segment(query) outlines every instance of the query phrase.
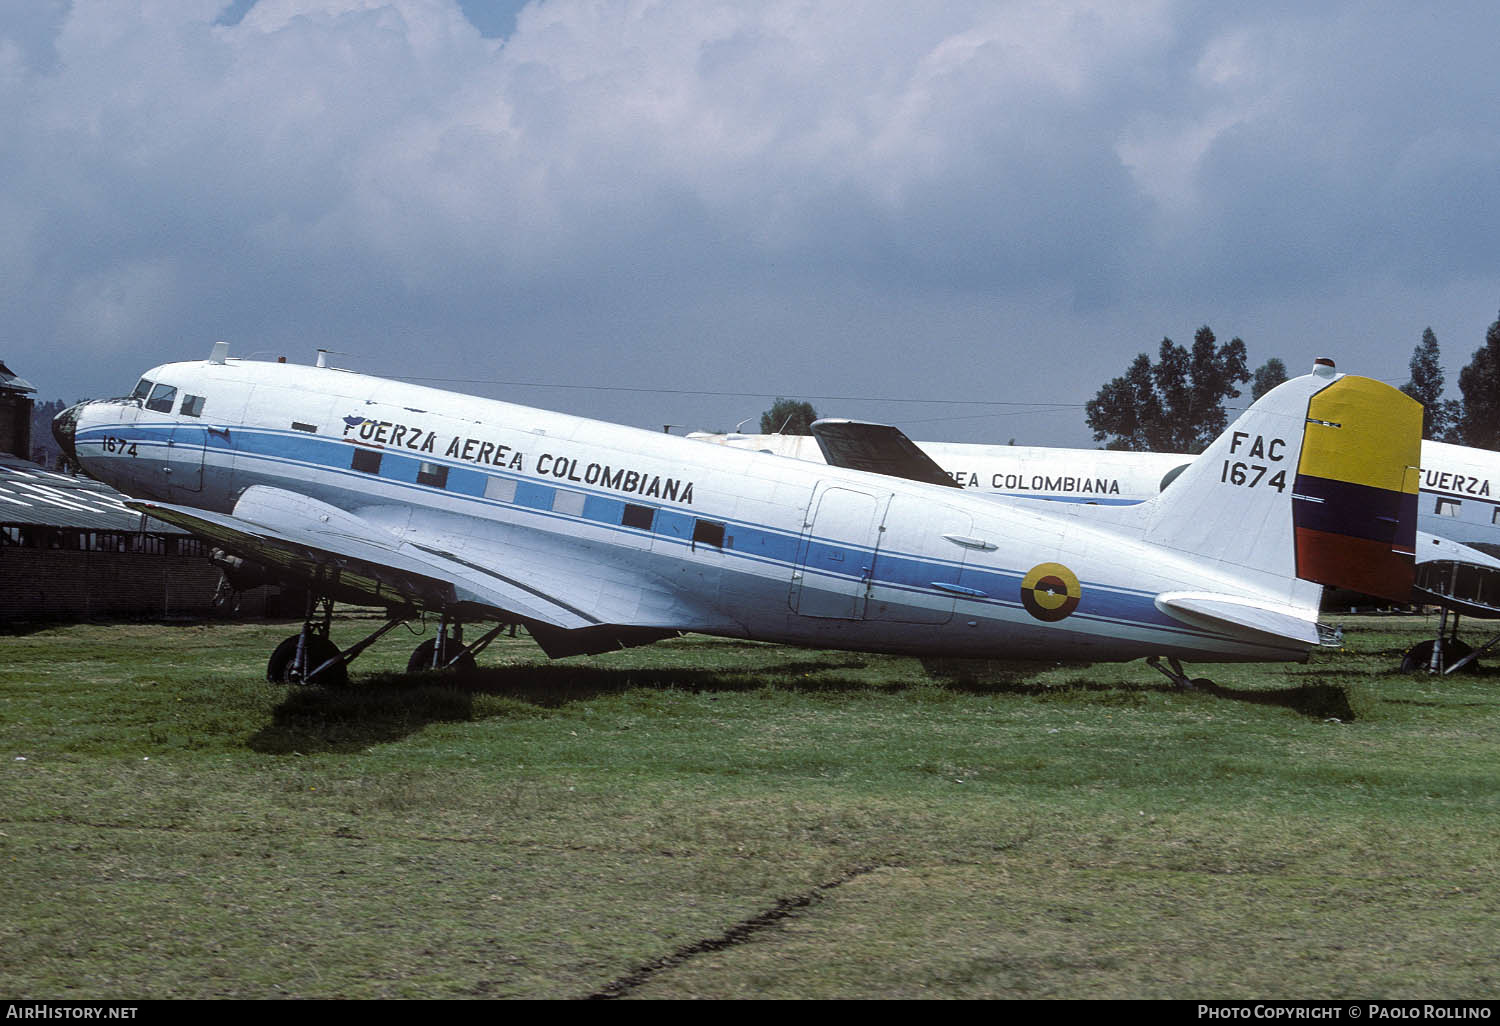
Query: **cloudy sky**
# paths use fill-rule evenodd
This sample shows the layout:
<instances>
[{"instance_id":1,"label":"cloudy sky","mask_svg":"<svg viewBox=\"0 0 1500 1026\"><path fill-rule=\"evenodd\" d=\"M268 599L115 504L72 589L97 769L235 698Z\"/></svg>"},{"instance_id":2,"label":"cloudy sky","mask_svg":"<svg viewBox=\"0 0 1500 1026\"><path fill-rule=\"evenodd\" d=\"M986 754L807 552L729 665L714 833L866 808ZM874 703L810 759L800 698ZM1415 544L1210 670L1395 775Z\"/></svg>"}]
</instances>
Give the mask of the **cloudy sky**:
<instances>
[{"instance_id":1,"label":"cloudy sky","mask_svg":"<svg viewBox=\"0 0 1500 1026\"><path fill-rule=\"evenodd\" d=\"M1165 334L1187 344L1200 324L1247 342L1252 367L1275 355L1297 373L1318 355L1399 385L1424 326L1438 333L1451 386L1500 309L1500 80L1494 57L1500 11L1493 3L944 2L925 4L767 0L0 0L0 357L49 399L121 394L149 364L206 356L217 338L236 352L310 361L325 346L347 367L652 427L729 428L781 395L812 398L820 413L899 422L916 438L1091 445L1080 404Z\"/></svg>"}]
</instances>

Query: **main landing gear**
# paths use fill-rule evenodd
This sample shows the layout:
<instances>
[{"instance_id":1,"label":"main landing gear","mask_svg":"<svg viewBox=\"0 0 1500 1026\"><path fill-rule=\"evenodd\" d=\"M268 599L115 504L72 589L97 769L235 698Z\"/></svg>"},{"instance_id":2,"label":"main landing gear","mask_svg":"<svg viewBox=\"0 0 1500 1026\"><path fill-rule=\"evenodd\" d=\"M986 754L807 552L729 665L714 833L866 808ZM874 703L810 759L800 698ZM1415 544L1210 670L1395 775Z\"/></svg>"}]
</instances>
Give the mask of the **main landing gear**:
<instances>
[{"instance_id":1,"label":"main landing gear","mask_svg":"<svg viewBox=\"0 0 1500 1026\"><path fill-rule=\"evenodd\" d=\"M1440 621L1436 639L1415 644L1403 654L1400 670L1404 673L1427 672L1431 674L1449 674L1461 671L1473 672L1479 669L1478 657L1500 641L1500 634L1493 638L1476 650L1457 637L1460 614L1453 612L1451 631L1448 626L1449 610L1444 606L1440 611Z\"/></svg>"},{"instance_id":2,"label":"main landing gear","mask_svg":"<svg viewBox=\"0 0 1500 1026\"><path fill-rule=\"evenodd\" d=\"M315 621L318 601L309 594L306 616L301 631L283 640L272 653L267 666L267 680L274 683L315 683L336 686L347 684L347 659L329 639L332 614L332 600L323 599L321 622Z\"/></svg>"},{"instance_id":3,"label":"main landing gear","mask_svg":"<svg viewBox=\"0 0 1500 1026\"><path fill-rule=\"evenodd\" d=\"M374 643L406 620L394 617L364 639L342 652L329 639L332 615L332 600L309 598L307 614L300 632L283 640L272 653L267 668L267 680L273 683L315 684L338 687L348 684L348 665ZM406 671L440 670L471 671L477 668L475 657L510 625L501 622L472 645L464 646L462 624L443 614L436 638L425 640L411 653ZM321 605L321 616L314 615Z\"/></svg>"},{"instance_id":4,"label":"main landing gear","mask_svg":"<svg viewBox=\"0 0 1500 1026\"><path fill-rule=\"evenodd\" d=\"M1213 687L1213 680L1206 678L1189 678L1176 657L1168 657L1167 662L1171 668L1161 665L1161 656L1150 656L1145 659L1146 664L1161 673L1169 679L1178 690L1189 690L1199 687Z\"/></svg>"}]
</instances>

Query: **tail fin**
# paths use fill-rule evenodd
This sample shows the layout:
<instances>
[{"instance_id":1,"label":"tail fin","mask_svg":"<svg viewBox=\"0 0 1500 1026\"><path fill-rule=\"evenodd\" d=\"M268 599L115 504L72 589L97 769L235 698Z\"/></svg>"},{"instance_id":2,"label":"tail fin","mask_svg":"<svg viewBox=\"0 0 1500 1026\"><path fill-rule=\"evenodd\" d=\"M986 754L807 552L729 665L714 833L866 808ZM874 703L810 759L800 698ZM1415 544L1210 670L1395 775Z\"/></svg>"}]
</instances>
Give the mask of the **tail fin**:
<instances>
[{"instance_id":1,"label":"tail fin","mask_svg":"<svg viewBox=\"0 0 1500 1026\"><path fill-rule=\"evenodd\" d=\"M1408 601L1413 577L1422 406L1396 389L1373 379L1335 374L1331 364L1320 360L1313 373L1284 383L1256 402L1154 501L1145 540L1217 561L1224 571L1242 578L1262 578L1266 586L1295 577L1321 585L1343 587L1398 601Z\"/></svg>"}]
</instances>

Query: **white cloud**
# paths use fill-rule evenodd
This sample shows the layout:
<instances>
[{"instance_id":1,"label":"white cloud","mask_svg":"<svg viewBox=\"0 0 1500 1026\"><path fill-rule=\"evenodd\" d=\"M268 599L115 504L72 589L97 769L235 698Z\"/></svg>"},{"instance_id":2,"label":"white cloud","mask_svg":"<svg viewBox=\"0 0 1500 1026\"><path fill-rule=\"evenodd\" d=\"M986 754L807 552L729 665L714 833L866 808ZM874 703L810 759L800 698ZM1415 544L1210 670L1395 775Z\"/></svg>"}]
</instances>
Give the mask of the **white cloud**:
<instances>
[{"instance_id":1,"label":"white cloud","mask_svg":"<svg viewBox=\"0 0 1500 1026\"><path fill-rule=\"evenodd\" d=\"M1038 311L1060 308L1053 348L1138 314L1141 336L1098 344L1101 381L1175 323L1208 320L1226 337L1241 330L1214 315L1318 295L1353 296L1364 273L1453 296L1452 282L1492 271L1491 230L1500 205L1487 43L1500 17L1481 7L1440 18L1349 3L1308 13L1299 5L1224 11L1168 2L960 2L901 8L838 0L539 0L524 7L507 39L484 39L453 0L258 0L236 24L217 24L226 0L53 2L0 29L0 169L18 225L0 244L0 311L25 335L157 352L166 315L188 332L297 338L323 330L359 337L380 357L398 352L397 331L450 338L454 360L488 333L518 325L543 340L614 330L677 355L702 345L703 316L734 296L735 337L760 344L769 367L804 355L813 336L840 353L859 345L902 367L911 327L891 310L905 302L935 328L927 349L950 343L983 369L1014 368L1005 327L1022 308L1029 333L1043 331ZM934 390L964 385L964 360L933 361ZM972 327L993 311L996 346L975 356ZM1399 367L1416 341L1399 338Z\"/></svg>"}]
</instances>

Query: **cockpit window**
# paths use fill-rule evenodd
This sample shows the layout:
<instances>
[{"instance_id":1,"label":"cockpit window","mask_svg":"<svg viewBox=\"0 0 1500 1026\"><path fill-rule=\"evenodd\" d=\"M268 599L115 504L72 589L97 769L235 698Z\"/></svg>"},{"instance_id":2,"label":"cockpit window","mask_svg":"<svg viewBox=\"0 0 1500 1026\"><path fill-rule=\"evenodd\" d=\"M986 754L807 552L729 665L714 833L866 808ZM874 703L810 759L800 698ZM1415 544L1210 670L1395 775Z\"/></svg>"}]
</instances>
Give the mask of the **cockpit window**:
<instances>
[{"instance_id":1,"label":"cockpit window","mask_svg":"<svg viewBox=\"0 0 1500 1026\"><path fill-rule=\"evenodd\" d=\"M201 417L204 403L204 397L185 393L180 411L183 415L195 417Z\"/></svg>"},{"instance_id":2,"label":"cockpit window","mask_svg":"<svg viewBox=\"0 0 1500 1026\"><path fill-rule=\"evenodd\" d=\"M159 383L151 391L150 395L145 404L145 408L152 411L170 413L175 401L177 390L175 386Z\"/></svg>"},{"instance_id":3,"label":"cockpit window","mask_svg":"<svg viewBox=\"0 0 1500 1026\"><path fill-rule=\"evenodd\" d=\"M140 400L144 400L148 397L154 383L149 380L142 377L139 381L131 395L130 398Z\"/></svg>"}]
</instances>

